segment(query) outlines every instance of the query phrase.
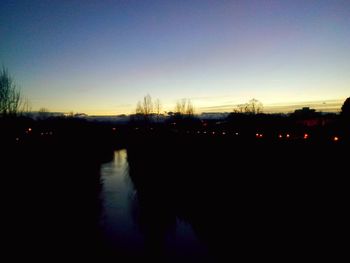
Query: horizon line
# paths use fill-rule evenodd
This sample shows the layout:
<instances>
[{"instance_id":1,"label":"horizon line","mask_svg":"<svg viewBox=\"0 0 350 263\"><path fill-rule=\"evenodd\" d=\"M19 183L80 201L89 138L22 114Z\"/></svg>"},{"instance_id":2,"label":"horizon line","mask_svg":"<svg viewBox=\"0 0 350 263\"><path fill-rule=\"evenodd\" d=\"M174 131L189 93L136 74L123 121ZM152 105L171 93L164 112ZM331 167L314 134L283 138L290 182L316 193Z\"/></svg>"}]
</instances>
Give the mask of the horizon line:
<instances>
[{"instance_id":1,"label":"horizon line","mask_svg":"<svg viewBox=\"0 0 350 263\"><path fill-rule=\"evenodd\" d=\"M283 103L272 103L263 105L263 113L276 114L280 113L285 114L291 113L300 108L307 107L314 109L319 112L326 112L335 113L340 112L342 104L345 101L341 99L331 99L329 100L319 100L299 102ZM225 105L210 106L202 107L198 107L197 115L205 113L231 113L237 106L243 104L227 104ZM104 116L109 117L124 115L128 116L136 113L133 112L125 113L114 113L106 112L105 114L87 113L83 111L48 111L48 113L57 114L85 114L88 116L93 117ZM172 110L163 110L162 114L170 112L175 112ZM39 110L35 111L30 111L30 113L38 113Z\"/></svg>"}]
</instances>

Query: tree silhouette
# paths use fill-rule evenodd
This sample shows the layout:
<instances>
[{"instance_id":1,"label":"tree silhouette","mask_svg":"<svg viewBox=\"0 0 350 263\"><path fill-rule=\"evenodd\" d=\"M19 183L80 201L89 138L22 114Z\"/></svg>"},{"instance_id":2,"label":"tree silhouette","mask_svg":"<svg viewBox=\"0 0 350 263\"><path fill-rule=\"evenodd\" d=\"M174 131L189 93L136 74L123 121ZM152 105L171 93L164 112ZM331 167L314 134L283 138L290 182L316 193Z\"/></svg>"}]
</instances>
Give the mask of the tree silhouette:
<instances>
[{"instance_id":1,"label":"tree silhouette","mask_svg":"<svg viewBox=\"0 0 350 263\"><path fill-rule=\"evenodd\" d=\"M341 114L345 117L350 117L350 97L346 99L341 108Z\"/></svg>"},{"instance_id":2,"label":"tree silhouette","mask_svg":"<svg viewBox=\"0 0 350 263\"><path fill-rule=\"evenodd\" d=\"M142 103L140 100L137 105L136 112L137 115L141 115L145 121L149 121L150 119L150 117L153 112L153 105L151 96L149 94L144 97Z\"/></svg>"},{"instance_id":3,"label":"tree silhouette","mask_svg":"<svg viewBox=\"0 0 350 263\"><path fill-rule=\"evenodd\" d=\"M148 96L145 96L143 100L143 104L142 108L143 110L143 114L147 115L148 116L153 113L153 104L152 99L150 95L146 95Z\"/></svg>"},{"instance_id":4,"label":"tree silhouette","mask_svg":"<svg viewBox=\"0 0 350 263\"><path fill-rule=\"evenodd\" d=\"M153 118L155 114L158 120L159 120L162 107L162 105L159 99L156 99L154 103L152 99L152 98L149 94L145 96L144 96L143 100L138 102L137 104L136 111L136 115L133 120L142 121L148 123L152 121L152 116Z\"/></svg>"},{"instance_id":5,"label":"tree silhouette","mask_svg":"<svg viewBox=\"0 0 350 263\"><path fill-rule=\"evenodd\" d=\"M156 99L154 103L154 109L157 119L158 123L159 122L162 108L162 105L159 99Z\"/></svg>"},{"instance_id":6,"label":"tree silhouette","mask_svg":"<svg viewBox=\"0 0 350 263\"><path fill-rule=\"evenodd\" d=\"M175 114L180 116L193 117L194 113L194 108L192 103L190 99L182 99L176 103L175 110Z\"/></svg>"},{"instance_id":7,"label":"tree silhouette","mask_svg":"<svg viewBox=\"0 0 350 263\"><path fill-rule=\"evenodd\" d=\"M7 70L8 69L3 68L0 73L0 115L4 116L9 115L16 115L21 112L25 110L28 105L23 99L20 91L17 87L13 80L13 79L9 74Z\"/></svg>"},{"instance_id":8,"label":"tree silhouette","mask_svg":"<svg viewBox=\"0 0 350 263\"><path fill-rule=\"evenodd\" d=\"M237 105L236 109L234 109L233 113L239 113L253 115L259 114L263 113L263 104L259 101L258 100L253 98L248 103L244 104Z\"/></svg>"}]
</instances>

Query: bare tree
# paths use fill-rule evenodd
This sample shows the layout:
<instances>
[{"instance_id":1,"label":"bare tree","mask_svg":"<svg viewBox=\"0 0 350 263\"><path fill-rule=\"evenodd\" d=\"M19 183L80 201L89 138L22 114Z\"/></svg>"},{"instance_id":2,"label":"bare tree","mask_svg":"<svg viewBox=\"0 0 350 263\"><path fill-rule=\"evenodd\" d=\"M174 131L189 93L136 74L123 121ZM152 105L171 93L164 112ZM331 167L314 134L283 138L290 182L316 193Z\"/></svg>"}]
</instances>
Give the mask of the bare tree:
<instances>
[{"instance_id":1,"label":"bare tree","mask_svg":"<svg viewBox=\"0 0 350 263\"><path fill-rule=\"evenodd\" d=\"M29 113L31 112L31 106L29 101L27 97L26 96L23 100L22 109L21 108L22 112Z\"/></svg>"},{"instance_id":2,"label":"bare tree","mask_svg":"<svg viewBox=\"0 0 350 263\"><path fill-rule=\"evenodd\" d=\"M237 107L233 110L235 114L236 113L241 113L253 115L263 113L263 104L259 101L255 99L251 99L248 103L244 104L237 105Z\"/></svg>"},{"instance_id":3,"label":"bare tree","mask_svg":"<svg viewBox=\"0 0 350 263\"><path fill-rule=\"evenodd\" d=\"M28 105L28 101L24 101L21 95L20 91L17 87L12 78L9 74L7 70L3 68L0 73L0 113L2 116L9 115L16 115L23 112L26 108Z\"/></svg>"},{"instance_id":4,"label":"bare tree","mask_svg":"<svg viewBox=\"0 0 350 263\"><path fill-rule=\"evenodd\" d=\"M182 115L185 114L186 111L187 99L184 99L180 100L176 103L175 108L175 113L182 114Z\"/></svg>"},{"instance_id":5,"label":"bare tree","mask_svg":"<svg viewBox=\"0 0 350 263\"><path fill-rule=\"evenodd\" d=\"M193 117L194 113L194 108L192 103L190 99L183 99L179 101L178 101L175 106L175 113L178 115L182 116Z\"/></svg>"},{"instance_id":6,"label":"bare tree","mask_svg":"<svg viewBox=\"0 0 350 263\"><path fill-rule=\"evenodd\" d=\"M136 110L136 114L143 114L143 110L141 102L139 101L137 104Z\"/></svg>"},{"instance_id":7,"label":"bare tree","mask_svg":"<svg viewBox=\"0 0 350 263\"><path fill-rule=\"evenodd\" d=\"M157 121L159 121L162 108L162 105L160 100L158 99L156 99L154 103L154 109L157 117Z\"/></svg>"},{"instance_id":8,"label":"bare tree","mask_svg":"<svg viewBox=\"0 0 350 263\"><path fill-rule=\"evenodd\" d=\"M144 97L143 102L143 108L144 114L148 116L153 113L153 105L151 96L148 93L148 95Z\"/></svg>"},{"instance_id":9,"label":"bare tree","mask_svg":"<svg viewBox=\"0 0 350 263\"><path fill-rule=\"evenodd\" d=\"M232 111L235 113L243 113L241 114L245 113L246 104L240 104L238 105L237 105L235 109Z\"/></svg>"},{"instance_id":10,"label":"bare tree","mask_svg":"<svg viewBox=\"0 0 350 263\"><path fill-rule=\"evenodd\" d=\"M140 101L137 103L136 112L137 115L141 115L143 119L147 122L150 121L151 115L152 113L153 115L153 104L152 99L150 95L146 95L143 99L143 101Z\"/></svg>"},{"instance_id":11,"label":"bare tree","mask_svg":"<svg viewBox=\"0 0 350 263\"><path fill-rule=\"evenodd\" d=\"M188 116L193 116L194 114L194 107L191 101L189 100L187 101L186 114Z\"/></svg>"}]
</instances>

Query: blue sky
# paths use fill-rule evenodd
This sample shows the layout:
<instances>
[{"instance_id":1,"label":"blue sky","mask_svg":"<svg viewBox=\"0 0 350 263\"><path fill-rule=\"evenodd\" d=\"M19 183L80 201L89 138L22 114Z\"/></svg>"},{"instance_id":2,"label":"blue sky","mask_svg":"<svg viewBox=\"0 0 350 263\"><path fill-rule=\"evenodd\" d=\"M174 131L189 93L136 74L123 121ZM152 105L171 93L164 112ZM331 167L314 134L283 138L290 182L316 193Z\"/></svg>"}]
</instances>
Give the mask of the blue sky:
<instances>
[{"instance_id":1,"label":"blue sky","mask_svg":"<svg viewBox=\"0 0 350 263\"><path fill-rule=\"evenodd\" d=\"M135 109L137 101L147 94L162 101L164 110L172 110L177 100L190 97L198 112L212 110L227 110L252 98L258 99L268 108L278 107L285 109L289 105L306 105L310 102L342 103L350 92L350 1L299 0L285 1L260 0L232 1L217 0L185 1L132 1L10 1L2 0L0 6L0 63L8 68L25 95L29 98L33 111L43 106L52 111L72 111L93 114L109 114L132 113Z\"/></svg>"}]
</instances>

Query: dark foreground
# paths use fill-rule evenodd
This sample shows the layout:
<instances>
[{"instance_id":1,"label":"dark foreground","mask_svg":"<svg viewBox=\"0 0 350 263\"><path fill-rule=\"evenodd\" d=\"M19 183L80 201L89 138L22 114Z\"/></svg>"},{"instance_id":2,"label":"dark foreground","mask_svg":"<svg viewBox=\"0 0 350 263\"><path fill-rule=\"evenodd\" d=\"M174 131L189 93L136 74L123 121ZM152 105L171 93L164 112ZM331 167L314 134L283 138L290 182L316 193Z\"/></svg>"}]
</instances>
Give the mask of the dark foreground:
<instances>
[{"instance_id":1,"label":"dark foreground","mask_svg":"<svg viewBox=\"0 0 350 263\"><path fill-rule=\"evenodd\" d=\"M135 255L128 250L110 246L100 233L99 222L101 208L100 191L101 187L100 170L101 164L111 160L114 149L122 145L108 139L86 142L86 138L67 140L67 136L32 140L22 143L10 143L5 145L1 161L2 173L2 209L4 250L12 259L21 258L47 261L56 260L92 260L98 262L124 260L140 262L147 259L160 262L169 261L164 246L165 233L173 228L177 219L188 222L205 249L207 256L204 261L211 262L234 260L267 259L272 260L329 258L334 259L346 251L348 196L348 143L338 142L299 141L287 142L217 137L198 137L175 134L164 136L153 134L132 135L123 146L127 149L130 177L137 193L140 210L137 219L144 236L144 253ZM189 258L188 262L195 262L197 258Z\"/></svg>"}]
</instances>

